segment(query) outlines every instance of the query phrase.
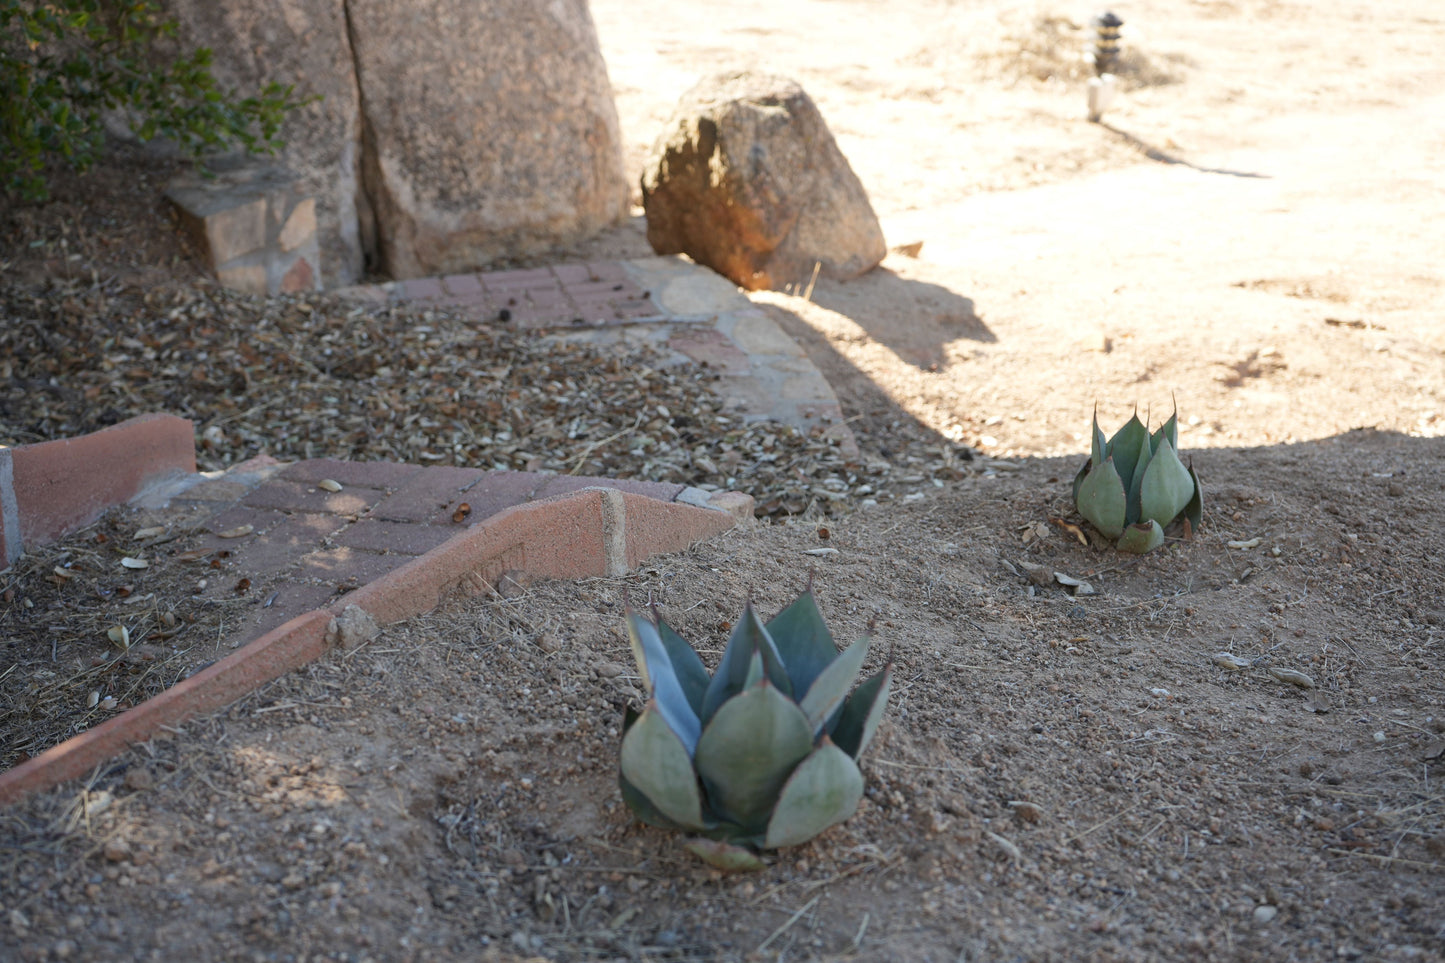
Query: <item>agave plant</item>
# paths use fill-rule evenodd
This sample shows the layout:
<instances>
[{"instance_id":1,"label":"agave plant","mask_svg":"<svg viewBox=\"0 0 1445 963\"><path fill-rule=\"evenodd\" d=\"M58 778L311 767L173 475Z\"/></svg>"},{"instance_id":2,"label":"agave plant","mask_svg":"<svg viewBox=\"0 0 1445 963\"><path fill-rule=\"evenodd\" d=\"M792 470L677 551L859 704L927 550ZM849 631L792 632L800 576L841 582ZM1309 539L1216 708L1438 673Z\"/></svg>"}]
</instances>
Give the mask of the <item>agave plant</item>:
<instances>
[{"instance_id":1,"label":"agave plant","mask_svg":"<svg viewBox=\"0 0 1445 963\"><path fill-rule=\"evenodd\" d=\"M1177 410L1153 435L1135 413L1113 437L1106 440L1098 424L1096 408L1092 426L1090 459L1080 469L1073 482L1074 499L1079 512L1123 551L1145 553L1164 543L1164 528L1182 514L1186 535L1198 530L1202 520L1202 498L1199 480L1192 467L1185 467L1178 455Z\"/></svg>"},{"instance_id":2,"label":"agave plant","mask_svg":"<svg viewBox=\"0 0 1445 963\"><path fill-rule=\"evenodd\" d=\"M621 748L620 783L624 800L642 822L690 832L726 845L689 847L704 859L733 868L760 867L753 850L797 845L853 815L863 792L863 777L856 762L881 722L890 687L891 663L849 693L867 654L870 639L866 635L840 654L809 590L764 625L749 602L734 628L716 672L711 677L693 648L659 618L655 623L629 609L626 627L649 700L640 715L628 709Z\"/></svg>"}]
</instances>

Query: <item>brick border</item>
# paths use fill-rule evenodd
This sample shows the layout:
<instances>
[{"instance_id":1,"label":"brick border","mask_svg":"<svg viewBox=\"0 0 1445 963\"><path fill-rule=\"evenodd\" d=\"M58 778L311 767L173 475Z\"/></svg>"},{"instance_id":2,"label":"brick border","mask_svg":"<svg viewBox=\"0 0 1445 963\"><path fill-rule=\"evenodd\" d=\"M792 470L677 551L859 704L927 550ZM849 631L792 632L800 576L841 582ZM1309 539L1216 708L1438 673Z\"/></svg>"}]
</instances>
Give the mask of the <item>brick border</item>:
<instances>
[{"instance_id":1,"label":"brick border","mask_svg":"<svg viewBox=\"0 0 1445 963\"><path fill-rule=\"evenodd\" d=\"M225 707L269 680L316 660L328 650L328 627L351 605L361 608L382 626L431 610L448 597L479 594L492 588L503 575L516 570L532 577L571 578L620 575L652 555L682 550L702 539L723 533L739 522L734 510L751 508L731 498L727 507L706 508L667 502L606 487L595 487L510 507L448 540L445 544L336 601L329 607L301 615L147 701L0 774L0 805L10 804L79 777L133 745L197 715Z\"/></svg>"},{"instance_id":2,"label":"brick border","mask_svg":"<svg viewBox=\"0 0 1445 963\"><path fill-rule=\"evenodd\" d=\"M77 438L50 441L0 450L0 541L4 547L2 571L28 550L42 546L97 519L110 507L129 501L144 490L175 475L195 473L194 427L188 419L153 412Z\"/></svg>"}]
</instances>

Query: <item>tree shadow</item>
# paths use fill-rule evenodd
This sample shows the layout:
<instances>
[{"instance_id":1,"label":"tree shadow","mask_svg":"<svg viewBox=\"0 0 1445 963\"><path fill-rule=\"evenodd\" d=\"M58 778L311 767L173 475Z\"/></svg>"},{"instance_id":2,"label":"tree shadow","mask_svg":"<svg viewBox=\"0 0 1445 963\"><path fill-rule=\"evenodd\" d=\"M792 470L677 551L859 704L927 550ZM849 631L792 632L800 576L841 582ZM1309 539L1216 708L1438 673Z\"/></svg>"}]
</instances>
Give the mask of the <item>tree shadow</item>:
<instances>
[{"instance_id":1,"label":"tree shadow","mask_svg":"<svg viewBox=\"0 0 1445 963\"><path fill-rule=\"evenodd\" d=\"M935 371L946 365L944 346L960 338L990 344L998 339L979 316L973 300L938 284L904 278L893 271L881 266L857 278L846 281L819 279L810 298L812 302L846 317L864 329L870 338L890 348L900 359L923 370Z\"/></svg>"}]
</instances>

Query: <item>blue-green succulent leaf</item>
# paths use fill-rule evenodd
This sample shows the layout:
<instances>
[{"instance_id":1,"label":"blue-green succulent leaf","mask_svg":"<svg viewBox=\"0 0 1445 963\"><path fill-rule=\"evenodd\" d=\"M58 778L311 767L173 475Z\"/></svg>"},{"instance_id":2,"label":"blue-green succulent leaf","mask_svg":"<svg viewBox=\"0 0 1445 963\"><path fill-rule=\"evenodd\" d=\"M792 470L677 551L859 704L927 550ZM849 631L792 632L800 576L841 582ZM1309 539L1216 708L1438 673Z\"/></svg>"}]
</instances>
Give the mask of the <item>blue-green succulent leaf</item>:
<instances>
[{"instance_id":1,"label":"blue-green succulent leaf","mask_svg":"<svg viewBox=\"0 0 1445 963\"><path fill-rule=\"evenodd\" d=\"M1077 505L1079 512L1107 537L1118 538L1126 523L1127 495L1124 485L1111 457L1105 459L1104 463L1090 472L1079 489Z\"/></svg>"},{"instance_id":2,"label":"blue-green succulent leaf","mask_svg":"<svg viewBox=\"0 0 1445 963\"><path fill-rule=\"evenodd\" d=\"M812 729L799 706L766 679L723 703L705 727L697 747L695 762L714 812L751 832L762 832L788 774L813 750Z\"/></svg>"},{"instance_id":3,"label":"blue-green succulent leaf","mask_svg":"<svg viewBox=\"0 0 1445 963\"><path fill-rule=\"evenodd\" d=\"M780 655L770 634L758 617L749 601L733 630L717 670L711 680L704 696L701 720L705 726L722 705L744 690L754 653L760 653L769 679L787 698L792 699L793 689Z\"/></svg>"},{"instance_id":4,"label":"blue-green succulent leaf","mask_svg":"<svg viewBox=\"0 0 1445 963\"><path fill-rule=\"evenodd\" d=\"M832 728L831 737L834 743L856 761L868 746L882 720L891 686L893 666L891 662L881 670L863 682L846 701Z\"/></svg>"},{"instance_id":5,"label":"blue-green succulent leaf","mask_svg":"<svg viewBox=\"0 0 1445 963\"><path fill-rule=\"evenodd\" d=\"M1164 531L1157 521L1147 520L1142 522L1128 526L1116 544L1119 550L1136 554L1143 554L1156 548L1164 543Z\"/></svg>"},{"instance_id":6,"label":"blue-green succulent leaf","mask_svg":"<svg viewBox=\"0 0 1445 963\"><path fill-rule=\"evenodd\" d=\"M689 750L658 709L657 699L653 699L627 731L621 747L621 776L637 793L646 798L655 812L672 823L688 829L703 830L709 825L704 815L702 796Z\"/></svg>"},{"instance_id":7,"label":"blue-green succulent leaf","mask_svg":"<svg viewBox=\"0 0 1445 963\"><path fill-rule=\"evenodd\" d=\"M822 731L823 727L843 701L854 682L866 658L869 646L869 637L865 635L832 661L809 687L799 704L807 718L815 736Z\"/></svg>"},{"instance_id":8,"label":"blue-green succulent leaf","mask_svg":"<svg viewBox=\"0 0 1445 963\"><path fill-rule=\"evenodd\" d=\"M691 645L663 621L659 620L656 627L685 696L694 713L701 717L703 700L710 680L706 667Z\"/></svg>"},{"instance_id":9,"label":"blue-green succulent leaf","mask_svg":"<svg viewBox=\"0 0 1445 963\"><path fill-rule=\"evenodd\" d=\"M1146 444L1140 453L1140 457L1136 467L1126 502L1126 512L1125 521L1126 525L1133 524L1141 520L1141 512L1140 491L1142 483L1147 474L1148 468L1153 456L1150 445Z\"/></svg>"},{"instance_id":10,"label":"blue-green succulent leaf","mask_svg":"<svg viewBox=\"0 0 1445 963\"><path fill-rule=\"evenodd\" d=\"M1188 470L1194 486L1193 493L1190 501L1184 510L1185 517L1189 520L1191 527L1191 534L1199 532L1202 522L1202 491L1198 477L1191 465Z\"/></svg>"},{"instance_id":11,"label":"blue-green succulent leaf","mask_svg":"<svg viewBox=\"0 0 1445 963\"><path fill-rule=\"evenodd\" d=\"M1099 467L1108 455L1108 442L1098 423L1096 403L1094 412L1091 430L1091 453L1089 467Z\"/></svg>"},{"instance_id":12,"label":"blue-green succulent leaf","mask_svg":"<svg viewBox=\"0 0 1445 963\"><path fill-rule=\"evenodd\" d=\"M1167 440L1174 449L1178 452L1178 430L1177 407L1175 413L1155 432L1150 437L1151 450L1157 452L1161 441Z\"/></svg>"},{"instance_id":13,"label":"blue-green succulent leaf","mask_svg":"<svg viewBox=\"0 0 1445 963\"><path fill-rule=\"evenodd\" d=\"M852 816L856 810L864 789L863 777L854 759L825 736L819 746L792 773L784 785L768 825L764 848L775 848L798 845Z\"/></svg>"},{"instance_id":14,"label":"blue-green succulent leaf","mask_svg":"<svg viewBox=\"0 0 1445 963\"><path fill-rule=\"evenodd\" d=\"M1161 441L1158 452L1150 462L1143 476L1139 489L1140 520L1151 519L1162 525L1168 525L1192 500L1195 489L1195 481L1178 457L1173 446L1166 440Z\"/></svg>"},{"instance_id":15,"label":"blue-green succulent leaf","mask_svg":"<svg viewBox=\"0 0 1445 963\"><path fill-rule=\"evenodd\" d=\"M807 590L766 624L767 631L774 641L787 670L794 695L807 692L817 677L838 655L838 649L825 623L811 590Z\"/></svg>"},{"instance_id":16,"label":"blue-green succulent leaf","mask_svg":"<svg viewBox=\"0 0 1445 963\"><path fill-rule=\"evenodd\" d=\"M1092 460L1086 460L1081 466L1074 477L1072 485L1072 496L1076 504L1077 503L1080 490L1088 474L1095 466Z\"/></svg>"},{"instance_id":17,"label":"blue-green succulent leaf","mask_svg":"<svg viewBox=\"0 0 1445 963\"><path fill-rule=\"evenodd\" d=\"M657 704L658 711L682 742L689 755L693 752L701 731L702 723L692 705L672 662L657 626L634 611L628 610L626 618L627 628L633 654L649 697Z\"/></svg>"},{"instance_id":18,"label":"blue-green succulent leaf","mask_svg":"<svg viewBox=\"0 0 1445 963\"><path fill-rule=\"evenodd\" d=\"M765 863L749 848L722 841L707 839L693 839L684 844L685 849L714 868L727 872L751 872L765 869Z\"/></svg>"},{"instance_id":19,"label":"blue-green succulent leaf","mask_svg":"<svg viewBox=\"0 0 1445 963\"><path fill-rule=\"evenodd\" d=\"M1108 448L1126 492L1131 488L1136 468L1142 452L1149 448L1149 434L1147 428L1138 418L1136 412L1108 443Z\"/></svg>"}]
</instances>

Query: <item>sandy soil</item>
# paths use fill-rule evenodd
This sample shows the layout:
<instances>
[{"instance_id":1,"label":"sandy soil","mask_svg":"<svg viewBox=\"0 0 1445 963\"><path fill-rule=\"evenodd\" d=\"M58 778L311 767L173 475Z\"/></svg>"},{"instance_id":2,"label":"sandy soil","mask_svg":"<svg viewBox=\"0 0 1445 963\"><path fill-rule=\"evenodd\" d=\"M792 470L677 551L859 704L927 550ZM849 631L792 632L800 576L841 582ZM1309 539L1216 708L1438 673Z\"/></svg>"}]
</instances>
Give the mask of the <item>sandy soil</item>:
<instances>
[{"instance_id":1,"label":"sandy soil","mask_svg":"<svg viewBox=\"0 0 1445 963\"><path fill-rule=\"evenodd\" d=\"M684 8L652 0L594 2L635 171L681 90L702 70L757 63L798 78L815 97L875 202L891 244L924 243L855 283L820 283L809 302L780 293L757 297L828 374L870 453L906 429L979 447L988 467L917 500L735 532L621 580L539 584L508 596L457 604L257 692L227 711L139 748L90 780L0 813L0 955L43 958L308 959L1424 960L1445 956L1445 687L1440 668L1445 364L1441 148L1445 148L1445 21L1433 3L1149 2L1117 10L1130 25L1125 91L1100 125L1082 119L1086 10L1030 5L792 0ZM659 601L665 616L713 657L746 597L776 611L802 587L812 566L823 612L843 640L876 620L900 680L881 738L864 761L869 794L856 818L749 877L725 877L688 858L677 838L632 824L614 788L620 709L640 696L620 631L622 594ZM1140 559L1081 544L1059 526L1094 402L1110 431L1137 405L1166 411L1173 395L1207 493L1204 532ZM1024 576L1024 561L1087 579L1099 594L1077 598ZM591 253L646 253L635 223L592 245ZM1307 673L1312 690L1278 681L1270 668ZM1235 673L1214 662L1219 651L1251 661Z\"/></svg>"}]
</instances>

